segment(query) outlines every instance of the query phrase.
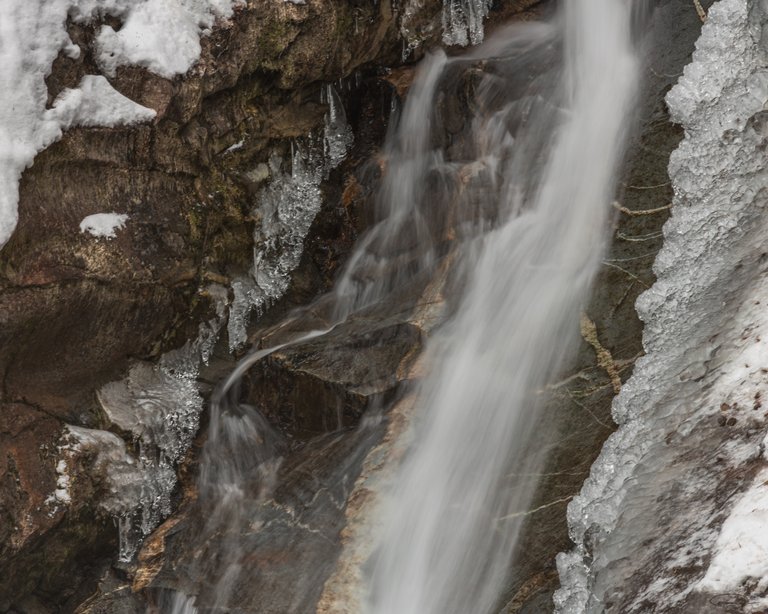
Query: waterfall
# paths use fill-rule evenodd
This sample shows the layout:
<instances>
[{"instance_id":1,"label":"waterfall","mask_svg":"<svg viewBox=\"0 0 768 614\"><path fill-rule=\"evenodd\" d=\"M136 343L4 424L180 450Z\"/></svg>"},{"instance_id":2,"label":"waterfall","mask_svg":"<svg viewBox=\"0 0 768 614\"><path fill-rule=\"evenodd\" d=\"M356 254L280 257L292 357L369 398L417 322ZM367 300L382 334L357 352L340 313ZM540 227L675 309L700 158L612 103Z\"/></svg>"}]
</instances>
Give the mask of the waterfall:
<instances>
[{"instance_id":1,"label":"waterfall","mask_svg":"<svg viewBox=\"0 0 768 614\"><path fill-rule=\"evenodd\" d=\"M631 3L623 0L571 0L563 4L564 65L559 93L560 109L544 104L531 106L529 128L510 142L507 120L512 110L508 105L488 121L476 121L476 140L488 143L481 163L495 163L504 188L498 191L498 224L480 238L471 262L465 262L469 280L453 321L442 329L429 348L426 362L431 370L420 391L412 446L395 477L395 484L381 511L379 546L373 557L366 611L375 614L487 613L494 610L510 564L521 515L530 501L534 486L510 482L509 472L534 473L541 467L541 455L526 446L536 422L537 393L567 355L581 308L599 263L617 161L621 156L628 115L636 82L636 63L630 42ZM530 166L531 144L552 143L539 171ZM419 111L427 124L433 113L433 105L427 100ZM474 52L495 57L505 49L494 45Z\"/></svg>"},{"instance_id":2,"label":"waterfall","mask_svg":"<svg viewBox=\"0 0 768 614\"><path fill-rule=\"evenodd\" d=\"M532 498L535 480L515 480L510 475L534 474L542 467L543 451L529 449L544 386L568 357L578 330L579 313L602 256L617 163L621 160L637 76L631 37L631 0L568 0L555 24L523 23L508 27L468 54L450 58L440 51L426 57L383 152L385 170L377 203L377 221L356 246L333 291L313 304L313 313L327 314L320 331L293 326L305 312L290 314L282 330L304 330L281 337L279 346L253 351L213 394L208 440L202 455L198 487L206 524L195 538L198 569L186 569L186 575L208 585L210 607L226 611L238 576L247 573L239 530L261 526L253 503L271 496L283 443L255 409L239 402L238 382L247 369L276 350L319 337L361 312L376 307L378 316L404 311L402 300L418 300L421 289L438 276L438 264L448 262L446 320L429 341L425 359L429 374L418 387L409 448L375 511L380 529L368 537L372 555L363 567L360 606L343 610L373 614L483 614L496 608L512 559L520 521ZM471 90L470 115L459 122L449 118L451 97ZM196 613L195 601L182 593L168 595L167 611Z\"/></svg>"}]
</instances>

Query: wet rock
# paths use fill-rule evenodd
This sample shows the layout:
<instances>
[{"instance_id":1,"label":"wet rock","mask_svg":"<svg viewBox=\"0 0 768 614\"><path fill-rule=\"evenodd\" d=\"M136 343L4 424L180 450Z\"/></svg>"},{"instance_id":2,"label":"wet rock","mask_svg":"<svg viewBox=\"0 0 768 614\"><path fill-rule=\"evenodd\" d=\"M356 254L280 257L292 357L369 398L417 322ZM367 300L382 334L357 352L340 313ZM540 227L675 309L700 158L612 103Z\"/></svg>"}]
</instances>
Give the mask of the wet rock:
<instances>
[{"instance_id":1,"label":"wet rock","mask_svg":"<svg viewBox=\"0 0 768 614\"><path fill-rule=\"evenodd\" d=\"M99 583L98 590L94 596L86 600L77 607L74 614L144 614L146 610L146 604L132 592L131 584L117 577L113 571L107 570Z\"/></svg>"},{"instance_id":2,"label":"wet rock","mask_svg":"<svg viewBox=\"0 0 768 614\"><path fill-rule=\"evenodd\" d=\"M222 602L222 569L214 565L215 557L227 556L223 546L232 536L213 536L202 549L189 537L205 530L207 510L197 509L184 516L178 525L168 532L165 543L163 567L153 576L148 595L150 602L162 596L162 589L180 589L196 596L195 603L200 612L216 611L214 605L232 612L263 612L267 614L287 614L313 611L323 583L339 550L338 534L345 520L343 510L353 482L350 477L358 472L365 452L378 435L380 429L375 423L366 428L354 431L344 430L317 437L288 454L276 477L279 487L267 501L250 500L244 512L251 522L235 536L243 552L238 561L247 571L237 578Z\"/></svg>"},{"instance_id":3,"label":"wet rock","mask_svg":"<svg viewBox=\"0 0 768 614\"><path fill-rule=\"evenodd\" d=\"M98 514L90 502L99 491L97 474L87 458L82 457L62 439L62 422L27 405L2 405L0 417L0 485L0 516L2 520L0 555L3 572L0 576L0 610L11 612L49 612L61 607L72 609L94 588L88 584L91 574L108 563L113 556L116 540L112 520Z\"/></svg>"},{"instance_id":4,"label":"wet rock","mask_svg":"<svg viewBox=\"0 0 768 614\"><path fill-rule=\"evenodd\" d=\"M326 288L358 231L367 223L378 146L383 138L390 109L390 87L377 77L379 67L401 63L403 12L388 2L309 0L305 5L259 0L243 8L204 39L201 61L186 75L169 81L135 67L120 67L111 82L120 92L158 112L155 123L127 128L76 128L40 155L22 177L18 229L0 254L0 371L2 375L1 419L9 421L8 436L0 438L1 500L8 527L21 527L19 537L0 533L0 568L16 570L0 583L0 610L12 602L25 611L72 610L94 587L102 564L115 550L115 529L94 507L105 488L95 467L97 449L70 457L57 450L64 423L125 433L107 420L93 392L104 384L121 378L132 359L152 360L195 335L200 318L212 316L212 303L198 291L210 280L224 283L252 266L253 197L261 180L248 173L266 164L272 152L287 156L291 140L321 127L327 107L319 102L323 83L345 79L340 89L357 139L348 164L330 176L324 187L326 202L306 241L306 249L287 296L275 306L266 323ZM352 340L332 337L331 345L276 355L250 383L254 395L274 398L276 423L298 439L355 424L372 399L393 397L404 378L390 375L408 362L421 341L421 332L410 323L372 321L353 331ZM99 73L92 54L93 27L69 25L70 36L84 51L79 59L58 58L47 81L50 99L85 75ZM297 458L336 459L317 475L330 476L352 453L354 437L321 436L295 453ZM69 504L48 517L41 504L57 488L62 458L80 479ZM80 222L90 214L113 211L129 216L112 240L80 233ZM429 43L440 36L434 25L441 4L432 1L409 9L408 28ZM84 604L82 611L133 611L122 580L102 581L100 593L114 596ZM512 12L530 5L512 1ZM335 411L339 403L344 407L340 422ZM320 399L314 408L306 399Z\"/></svg>"},{"instance_id":5,"label":"wet rock","mask_svg":"<svg viewBox=\"0 0 768 614\"><path fill-rule=\"evenodd\" d=\"M366 409L375 401L386 404L401 382L407 363L417 355L421 347L421 335L417 328L407 323L393 323L355 320L351 326L342 326L320 339L276 352L251 369L246 381L248 401L259 409L272 423L291 436L301 438L355 426Z\"/></svg>"},{"instance_id":6,"label":"wet rock","mask_svg":"<svg viewBox=\"0 0 768 614\"><path fill-rule=\"evenodd\" d=\"M0 473L2 484L0 499L3 521L0 527L0 555L7 557L20 551L35 534L38 526L49 528L59 521L54 504L46 504L47 496L56 491L56 450L40 450L40 443L56 439L61 432L62 426L61 422L26 404L3 404L0 416L0 444L3 454L0 458Z\"/></svg>"}]
</instances>

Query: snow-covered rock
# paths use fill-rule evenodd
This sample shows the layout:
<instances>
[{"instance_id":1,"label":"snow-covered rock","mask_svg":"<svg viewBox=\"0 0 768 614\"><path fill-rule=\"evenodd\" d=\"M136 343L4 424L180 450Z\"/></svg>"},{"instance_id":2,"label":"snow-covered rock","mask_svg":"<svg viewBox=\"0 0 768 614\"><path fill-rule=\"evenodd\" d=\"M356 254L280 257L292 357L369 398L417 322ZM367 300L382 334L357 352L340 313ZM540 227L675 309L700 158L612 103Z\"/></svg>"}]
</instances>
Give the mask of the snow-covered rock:
<instances>
[{"instance_id":1,"label":"snow-covered rock","mask_svg":"<svg viewBox=\"0 0 768 614\"><path fill-rule=\"evenodd\" d=\"M759 490L767 415L761 404L768 393L768 264L765 237L768 229L765 152L768 133L768 60L764 30L768 20L765 3L754 0L722 0L711 8L692 62L667 98L673 119L685 128L685 138L670 159L669 170L675 193L672 216L664 228L665 242L653 268L659 280L638 299L637 308L644 325L645 355L613 404L613 412L620 429L610 437L582 490L569 506L568 517L575 550L558 558L562 587L555 597L558 613L611 612L724 611L725 604L742 603L745 611L758 611L766 589L761 580L765 570L748 556L732 557L740 536L750 532L766 513ZM748 547L757 552L762 540ZM723 564L733 568L721 574Z\"/></svg>"},{"instance_id":2,"label":"snow-covered rock","mask_svg":"<svg viewBox=\"0 0 768 614\"><path fill-rule=\"evenodd\" d=\"M112 89L105 78L94 75L85 77L78 88L63 93L52 109L46 109L48 91L45 81L57 56L62 52L69 57L78 57L82 50L70 40L67 30L68 18L77 23L89 23L106 16L119 18L124 26L117 32L109 25L100 25L96 39L96 58L102 70L112 76L119 65L138 64L166 78L187 72L200 55L200 36L209 30L216 18L228 18L239 1L227 0L5 0L0 23L0 247L8 241L18 221L18 182L24 169L31 164L37 153L61 137L62 131L74 125L88 126L105 125L148 120L154 116L151 110L136 105Z\"/></svg>"},{"instance_id":3,"label":"snow-covered rock","mask_svg":"<svg viewBox=\"0 0 768 614\"><path fill-rule=\"evenodd\" d=\"M125 223L128 219L128 215L124 214L110 213L97 213L85 217L80 224L80 231L83 233L88 233L94 237L110 239L115 238L117 230L124 228Z\"/></svg>"}]
</instances>

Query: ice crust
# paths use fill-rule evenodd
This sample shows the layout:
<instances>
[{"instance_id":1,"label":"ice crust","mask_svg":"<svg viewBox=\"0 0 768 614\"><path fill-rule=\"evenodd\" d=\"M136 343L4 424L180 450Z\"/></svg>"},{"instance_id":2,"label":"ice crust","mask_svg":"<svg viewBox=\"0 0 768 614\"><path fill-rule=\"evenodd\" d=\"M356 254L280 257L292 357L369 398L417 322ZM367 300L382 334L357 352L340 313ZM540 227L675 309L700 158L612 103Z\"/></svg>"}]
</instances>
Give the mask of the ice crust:
<instances>
[{"instance_id":1,"label":"ice crust","mask_svg":"<svg viewBox=\"0 0 768 614\"><path fill-rule=\"evenodd\" d=\"M121 64L139 64L167 78L184 73L193 65L200 53L200 36L207 32L217 18L227 19L239 1L225 0L4 0L0 31L0 248L9 240L18 220L18 182L24 169L30 165L37 153L60 138L63 131L72 126L109 126L150 120L155 113L130 101L114 90L103 76L87 75L77 88L62 92L52 108L46 109L48 92L45 79L60 52L69 57L77 58L82 50L70 40L66 27L68 18L83 25L110 16L120 19L123 26L117 33L108 25L100 26L96 39L95 55L102 71L111 76Z\"/></svg>"},{"instance_id":2,"label":"ice crust","mask_svg":"<svg viewBox=\"0 0 768 614\"><path fill-rule=\"evenodd\" d=\"M461 46L478 45L483 42L485 34L484 23L493 4L493 0L443 0L440 23L424 23L423 14L425 4L424 0L405 0L401 13L399 28L403 40L402 61L407 61L415 49L419 48L425 39L429 39L437 28L442 29L442 42L448 46Z\"/></svg>"},{"instance_id":3,"label":"ice crust","mask_svg":"<svg viewBox=\"0 0 768 614\"><path fill-rule=\"evenodd\" d=\"M323 100L328 106L323 133L296 140L292 145L291 168L284 171L282 160L276 154L270 159L269 168L272 180L259 192L253 214L258 221L254 232L254 260L250 275L235 279L232 284L233 298L230 308L228 335L230 351L234 351L243 345L247 339L246 330L251 312L255 310L259 315L286 292L290 283L290 275L299 264L304 248L304 241L323 201L320 185L330 172L342 162L352 144L353 136L338 94L333 86L329 85L324 89Z\"/></svg>"},{"instance_id":4,"label":"ice crust","mask_svg":"<svg viewBox=\"0 0 768 614\"><path fill-rule=\"evenodd\" d=\"M492 0L444 0L443 4L442 21L443 30L442 39L444 44L451 46L458 45L458 46L477 45L484 41L484 21L488 14L492 5Z\"/></svg>"},{"instance_id":5,"label":"ice crust","mask_svg":"<svg viewBox=\"0 0 768 614\"><path fill-rule=\"evenodd\" d=\"M157 364L135 361L125 379L104 385L97 393L100 404L111 424L132 436L131 446L112 432L69 426L65 438L75 442L79 449L91 449L97 453L94 469L104 473L109 492L99 502L100 506L118 519L120 536L119 560L130 561L144 537L171 511L171 494L176 484L175 467L188 450L197 431L203 403L197 380L200 363L208 362L224 321L226 310L226 289L212 285L205 292L215 300L216 317L200 324L198 337L179 348L163 355Z\"/></svg>"},{"instance_id":6,"label":"ice crust","mask_svg":"<svg viewBox=\"0 0 768 614\"><path fill-rule=\"evenodd\" d=\"M653 267L658 281L638 299L637 310L645 325L643 341L646 355L637 361L633 374L613 403L613 416L620 428L608 439L581 492L568 507L568 521L576 549L557 558L562 587L555 595L556 611L562 614L611 611L642 612L653 602L656 611L665 611L703 591L735 591L744 579L767 569L729 555L738 536L765 515L764 507L748 505L759 496L751 491L733 506L740 488L748 487L764 446L766 416L761 399L768 398L768 287L764 238L768 229L765 188L768 184L764 153L768 131L768 66L765 37L766 3L755 0L721 0L711 7L692 61L666 99L674 121L685 128L685 138L670 158L669 171L675 194L671 217L664 227L664 244ZM751 612L761 598L756 591L744 609ZM727 575L718 570L726 560L731 569ZM734 428L729 431L722 422L733 419ZM706 563L713 553L714 559L709 572ZM616 611L605 606L608 597Z\"/></svg>"}]
</instances>

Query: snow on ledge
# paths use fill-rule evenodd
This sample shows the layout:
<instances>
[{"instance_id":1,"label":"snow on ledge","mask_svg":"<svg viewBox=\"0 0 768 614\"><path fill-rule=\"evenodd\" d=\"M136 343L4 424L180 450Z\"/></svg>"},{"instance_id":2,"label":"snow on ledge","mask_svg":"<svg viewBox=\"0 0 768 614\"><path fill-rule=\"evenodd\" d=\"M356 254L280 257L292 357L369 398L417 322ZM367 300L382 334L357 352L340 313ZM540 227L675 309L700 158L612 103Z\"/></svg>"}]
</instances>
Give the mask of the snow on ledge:
<instances>
[{"instance_id":1,"label":"snow on ledge","mask_svg":"<svg viewBox=\"0 0 768 614\"><path fill-rule=\"evenodd\" d=\"M116 238L116 231L123 228L129 216L125 214L118 214L114 213L100 213L90 215L83 219L80 225L80 229L81 233L88 233L95 237L109 239Z\"/></svg>"},{"instance_id":2,"label":"snow on ledge","mask_svg":"<svg viewBox=\"0 0 768 614\"><path fill-rule=\"evenodd\" d=\"M80 126L87 127L129 125L153 120L156 116L156 111L138 104L115 90L105 77L98 75L85 75L77 88L64 90L54 103L53 108L46 115L57 118L62 128Z\"/></svg>"},{"instance_id":3,"label":"snow on ledge","mask_svg":"<svg viewBox=\"0 0 768 614\"><path fill-rule=\"evenodd\" d=\"M110 16L120 19L123 26L118 32L104 24L97 32L95 55L102 71L111 76L121 64L138 64L166 78L187 72L200 55L200 37L210 31L216 19L228 19L243 0L3 0L3 14L0 23L0 249L8 241L18 222L19 180L24 169L31 165L36 154L60 138L64 130L72 126L115 125L150 120L150 110L128 102L101 77L87 76L77 89L63 92L53 108L46 110L48 92L45 80L59 52L74 59L82 52L67 34L67 21L84 24Z\"/></svg>"},{"instance_id":4,"label":"snow on ledge","mask_svg":"<svg viewBox=\"0 0 768 614\"><path fill-rule=\"evenodd\" d=\"M139 2L132 0L124 0L117 3L127 7L122 26L118 31L107 25L103 26L97 37L97 60L104 71L110 76L114 75L117 67L121 65L142 65L162 77L170 78L186 72L201 55L200 35L209 31L217 17L228 18L232 15L233 2L229 0L146 0Z\"/></svg>"}]
</instances>

